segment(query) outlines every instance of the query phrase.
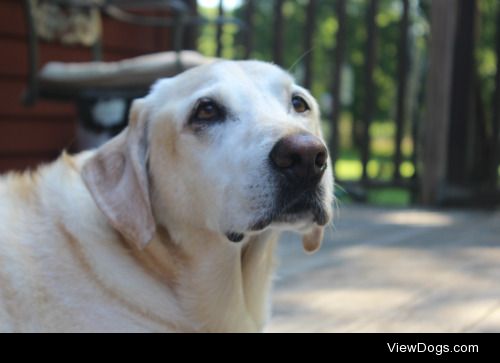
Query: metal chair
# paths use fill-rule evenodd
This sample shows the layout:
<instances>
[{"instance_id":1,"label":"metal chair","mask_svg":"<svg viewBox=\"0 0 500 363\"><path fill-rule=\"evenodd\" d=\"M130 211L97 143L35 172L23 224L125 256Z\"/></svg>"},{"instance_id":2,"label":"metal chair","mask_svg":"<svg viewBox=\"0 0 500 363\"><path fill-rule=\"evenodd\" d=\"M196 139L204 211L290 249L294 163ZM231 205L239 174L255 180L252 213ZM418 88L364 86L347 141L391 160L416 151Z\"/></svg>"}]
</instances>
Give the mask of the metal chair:
<instances>
[{"instance_id":1,"label":"metal chair","mask_svg":"<svg viewBox=\"0 0 500 363\"><path fill-rule=\"evenodd\" d=\"M196 18L190 15L188 6L182 1L171 0L24 0L28 27L28 48L29 61L28 84L23 99L25 106L33 105L38 99L46 99L64 102L74 102L77 107L79 119L79 129L77 135L77 150L97 146L119 132L126 126L128 111L132 100L145 95L154 81L159 78L172 76L192 67L212 61L196 52L181 50L184 26L198 22ZM142 26L158 26L173 28L174 51L161 52L115 62L100 62L102 51L101 13L118 20ZM39 68L39 42L40 38L46 41L56 41L73 44L83 44L92 50L93 62L72 63L50 62ZM171 15L167 17L139 15L131 11L136 9L147 10L168 10Z\"/></svg>"}]
</instances>

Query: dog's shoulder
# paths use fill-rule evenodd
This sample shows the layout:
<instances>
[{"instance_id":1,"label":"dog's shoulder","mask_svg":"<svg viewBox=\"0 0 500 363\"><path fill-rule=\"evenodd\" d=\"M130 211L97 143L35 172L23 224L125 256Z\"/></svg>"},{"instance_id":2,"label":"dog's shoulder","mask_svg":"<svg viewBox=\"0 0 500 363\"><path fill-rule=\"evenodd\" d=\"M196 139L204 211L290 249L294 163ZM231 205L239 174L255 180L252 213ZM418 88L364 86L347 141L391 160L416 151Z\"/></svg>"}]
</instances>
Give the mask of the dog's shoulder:
<instances>
[{"instance_id":1,"label":"dog's shoulder","mask_svg":"<svg viewBox=\"0 0 500 363\"><path fill-rule=\"evenodd\" d=\"M0 227L0 239L13 239L6 237L30 235L32 238L41 224L48 228L55 221L61 219L74 218L78 212L92 204L90 196L81 179L80 171L86 161L92 156L94 152L84 152L73 156L64 152L58 159L50 163L44 164L35 169L22 172L10 172L0 177L0 219L2 223Z\"/></svg>"},{"instance_id":2,"label":"dog's shoulder","mask_svg":"<svg viewBox=\"0 0 500 363\"><path fill-rule=\"evenodd\" d=\"M34 169L29 169L21 172L17 171L13 171L0 175L0 196L2 196L0 204L3 203L8 199L16 199L16 202L23 202L30 203L35 195L37 190L44 187L45 184L49 185L52 190L57 190L60 183L64 183L79 175L84 164L94 153L94 151L87 151L75 155L71 155L64 151L54 162L42 164Z\"/></svg>"}]
</instances>

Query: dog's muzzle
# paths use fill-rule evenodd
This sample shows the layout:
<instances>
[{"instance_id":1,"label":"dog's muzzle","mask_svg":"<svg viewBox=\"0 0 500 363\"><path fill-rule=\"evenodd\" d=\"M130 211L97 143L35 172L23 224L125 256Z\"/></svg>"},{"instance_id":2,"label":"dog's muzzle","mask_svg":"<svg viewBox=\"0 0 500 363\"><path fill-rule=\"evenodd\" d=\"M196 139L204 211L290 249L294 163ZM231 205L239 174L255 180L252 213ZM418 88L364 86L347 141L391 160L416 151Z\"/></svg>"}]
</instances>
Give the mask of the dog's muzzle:
<instances>
[{"instance_id":1,"label":"dog's muzzle","mask_svg":"<svg viewBox=\"0 0 500 363\"><path fill-rule=\"evenodd\" d=\"M259 230L264 228L272 222L293 223L312 215L315 223L322 226L330 220L324 206L324 190L320 183L327 167L328 152L322 140L310 133L299 133L284 137L277 142L272 149L269 156L271 167L274 171L277 188L274 208L267 217L260 220L253 226L252 230Z\"/></svg>"},{"instance_id":2,"label":"dog's muzzle","mask_svg":"<svg viewBox=\"0 0 500 363\"><path fill-rule=\"evenodd\" d=\"M310 133L298 133L281 138L274 146L269 155L271 168L274 172L277 187L274 208L265 216L257 221L251 226L249 230L258 231L262 230L274 222L290 224L312 217L312 221L319 225L325 225L329 219L324 206L324 191L320 183L327 167L328 152L322 140ZM227 232L226 237L233 242L240 242L244 237L243 233Z\"/></svg>"}]
</instances>

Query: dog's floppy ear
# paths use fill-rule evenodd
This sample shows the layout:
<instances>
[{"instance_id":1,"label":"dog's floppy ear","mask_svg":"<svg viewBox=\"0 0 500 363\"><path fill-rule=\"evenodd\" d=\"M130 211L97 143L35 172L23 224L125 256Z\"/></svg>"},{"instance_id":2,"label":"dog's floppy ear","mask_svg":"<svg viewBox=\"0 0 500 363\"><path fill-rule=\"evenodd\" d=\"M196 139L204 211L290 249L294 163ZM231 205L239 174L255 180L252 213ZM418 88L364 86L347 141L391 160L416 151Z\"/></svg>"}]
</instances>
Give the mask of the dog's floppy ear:
<instances>
[{"instance_id":1,"label":"dog's floppy ear","mask_svg":"<svg viewBox=\"0 0 500 363\"><path fill-rule=\"evenodd\" d=\"M100 210L105 214L111 225L115 228L127 239L136 244L139 248L143 248L154 236L156 226L152 211L149 193L149 186L147 172L147 156L148 152L147 135L147 114L144 99L138 99L133 102L130 113L128 128L112 140L101 147L92 158L87 161L83 167L82 176L85 183Z\"/></svg>"},{"instance_id":2,"label":"dog's floppy ear","mask_svg":"<svg viewBox=\"0 0 500 363\"><path fill-rule=\"evenodd\" d=\"M317 251L321 246L323 238L324 232L324 227L320 226L314 226L312 230L303 236L302 241L305 252L309 253L313 253Z\"/></svg>"}]
</instances>

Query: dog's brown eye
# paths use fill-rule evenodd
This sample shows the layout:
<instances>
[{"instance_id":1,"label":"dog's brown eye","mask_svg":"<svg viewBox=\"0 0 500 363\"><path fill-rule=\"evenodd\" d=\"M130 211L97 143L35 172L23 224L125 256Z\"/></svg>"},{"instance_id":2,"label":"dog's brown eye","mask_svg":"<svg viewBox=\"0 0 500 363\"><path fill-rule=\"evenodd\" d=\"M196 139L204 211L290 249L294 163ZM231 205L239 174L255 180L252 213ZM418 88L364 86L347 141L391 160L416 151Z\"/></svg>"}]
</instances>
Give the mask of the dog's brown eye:
<instances>
[{"instance_id":1,"label":"dog's brown eye","mask_svg":"<svg viewBox=\"0 0 500 363\"><path fill-rule=\"evenodd\" d=\"M296 95L292 97L292 105L294 109L297 113L303 113L309 110L310 108L308 104L306 102L302 97Z\"/></svg>"},{"instance_id":2,"label":"dog's brown eye","mask_svg":"<svg viewBox=\"0 0 500 363\"><path fill-rule=\"evenodd\" d=\"M195 121L216 121L222 119L223 113L221 109L215 102L210 99L201 99L198 104L193 115L192 119Z\"/></svg>"}]
</instances>

